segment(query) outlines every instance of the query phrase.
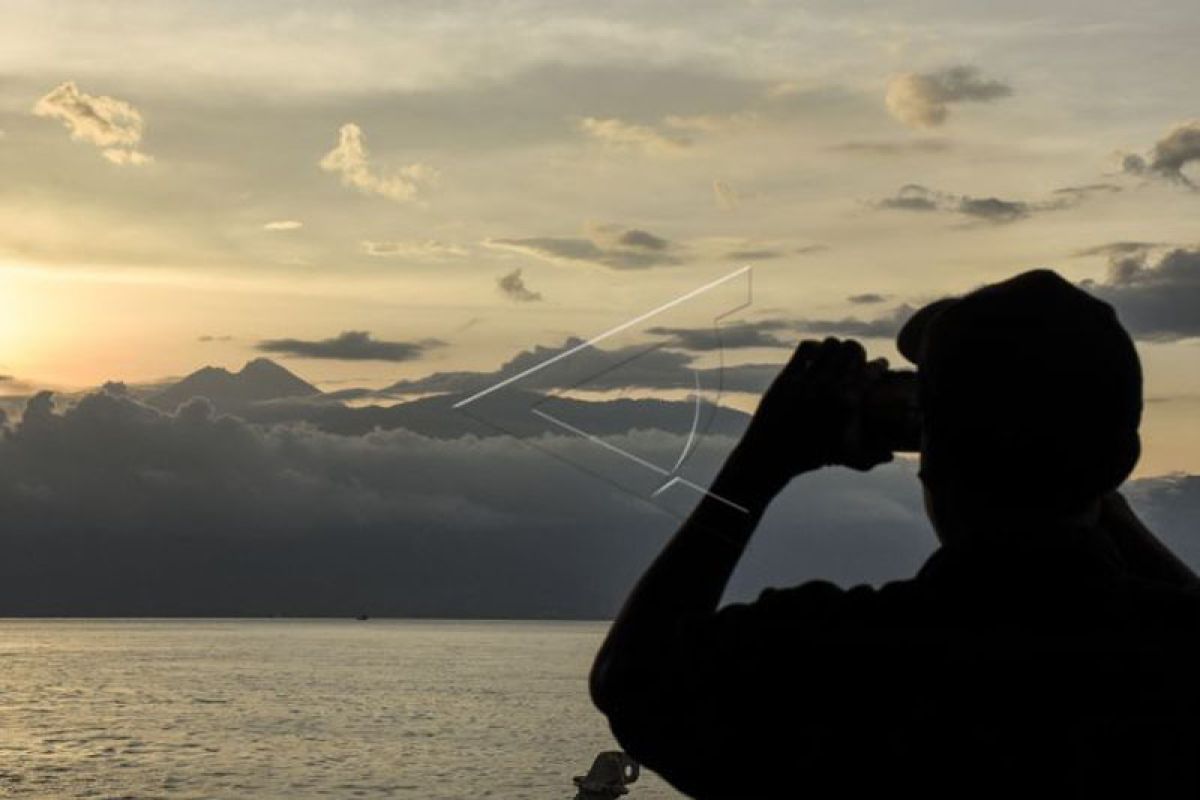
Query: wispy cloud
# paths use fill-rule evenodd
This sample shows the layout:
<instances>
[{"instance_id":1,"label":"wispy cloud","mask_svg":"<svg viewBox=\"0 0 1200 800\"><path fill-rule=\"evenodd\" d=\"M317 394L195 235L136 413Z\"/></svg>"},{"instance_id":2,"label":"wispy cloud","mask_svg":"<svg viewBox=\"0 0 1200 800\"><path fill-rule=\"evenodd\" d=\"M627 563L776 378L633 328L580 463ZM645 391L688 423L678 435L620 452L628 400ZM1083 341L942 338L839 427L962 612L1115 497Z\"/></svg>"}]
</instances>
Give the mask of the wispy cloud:
<instances>
[{"instance_id":1,"label":"wispy cloud","mask_svg":"<svg viewBox=\"0 0 1200 800\"><path fill-rule=\"evenodd\" d=\"M633 270L680 263L677 246L668 240L643 229L622 227L613 225L599 225L586 228L587 237L542 237L500 238L485 240L486 245L495 248L505 249L553 261L586 262L620 270Z\"/></svg>"},{"instance_id":2,"label":"wispy cloud","mask_svg":"<svg viewBox=\"0 0 1200 800\"><path fill-rule=\"evenodd\" d=\"M579 129L589 137L608 147L616 149L637 151L651 155L675 155L690 147L693 143L690 138L682 135L665 133L653 127L624 121L616 118L585 117L579 120Z\"/></svg>"},{"instance_id":3,"label":"wispy cloud","mask_svg":"<svg viewBox=\"0 0 1200 800\"><path fill-rule=\"evenodd\" d=\"M730 323L716 327L712 326L695 328L659 327L647 329L649 334L668 337L667 347L698 352L743 348L792 348L803 335L873 338L892 338L915 310L909 304L901 304L873 318L852 316L837 318L787 318L779 317ZM881 295L859 295L857 300L851 297L851 302L862 304L882 302L885 298ZM788 332L788 336L778 336L782 332Z\"/></svg>"},{"instance_id":4,"label":"wispy cloud","mask_svg":"<svg viewBox=\"0 0 1200 800\"><path fill-rule=\"evenodd\" d=\"M1123 187L1112 183L1095 183L1082 185L1064 187L1054 190L1053 194L1066 197L1075 200L1081 200L1095 195L1114 194L1123 191Z\"/></svg>"},{"instance_id":5,"label":"wispy cloud","mask_svg":"<svg viewBox=\"0 0 1200 800\"><path fill-rule=\"evenodd\" d=\"M925 154L945 152L951 149L952 144L949 140L924 138L905 140L854 140L834 145L830 149L835 151L878 156L899 156L909 154Z\"/></svg>"},{"instance_id":6,"label":"wispy cloud","mask_svg":"<svg viewBox=\"0 0 1200 800\"><path fill-rule=\"evenodd\" d=\"M718 207L727 210L732 210L738 207L741 201L741 194L735 189L727 183L721 180L714 180L712 185L714 201Z\"/></svg>"},{"instance_id":7,"label":"wispy cloud","mask_svg":"<svg viewBox=\"0 0 1200 800\"><path fill-rule=\"evenodd\" d=\"M942 125L948 117L950 105L965 102L985 102L1009 96L1012 92L1011 87L999 81L984 79L977 68L970 66L956 66L929 73L903 73L892 78L886 92L885 103L892 116L905 125L912 127L934 127Z\"/></svg>"},{"instance_id":8,"label":"wispy cloud","mask_svg":"<svg viewBox=\"0 0 1200 800\"><path fill-rule=\"evenodd\" d=\"M1008 199L991 196L972 196L940 191L918 184L905 184L894 195L872 202L876 209L915 212L944 212L960 215L977 221L998 224L1009 223L1024 219L1040 212L1059 210L1074 207L1098 193L1108 193L1107 184L1079 187L1068 187L1055 191L1049 199L1033 201L1017 199Z\"/></svg>"},{"instance_id":9,"label":"wispy cloud","mask_svg":"<svg viewBox=\"0 0 1200 800\"><path fill-rule=\"evenodd\" d=\"M744 321L702 328L654 327L648 329L646 333L668 338L664 346L696 352L704 352L731 349L754 348L789 348L795 345L794 339L783 339L775 335L778 331L786 331L793 327L790 322L780 319Z\"/></svg>"},{"instance_id":10,"label":"wispy cloud","mask_svg":"<svg viewBox=\"0 0 1200 800\"><path fill-rule=\"evenodd\" d=\"M72 139L88 142L100 148L103 156L113 163L123 165L141 165L150 162L152 158L138 149L143 134L144 124L142 114L130 103L107 96L86 94L80 90L74 81L66 81L39 99L31 110L35 116L60 120L70 133Z\"/></svg>"},{"instance_id":11,"label":"wispy cloud","mask_svg":"<svg viewBox=\"0 0 1200 800\"><path fill-rule=\"evenodd\" d=\"M416 199L438 178L438 171L424 163L414 163L389 174L378 173L371 165L362 129L354 123L346 123L339 130L338 144L318 162L322 170L340 175L342 183L367 194L374 194L398 201L411 201Z\"/></svg>"},{"instance_id":12,"label":"wispy cloud","mask_svg":"<svg viewBox=\"0 0 1200 800\"><path fill-rule=\"evenodd\" d=\"M461 257L468 255L467 250L460 246L432 239L423 240L392 240L384 241L366 240L362 242L363 252L370 256L421 259L441 259Z\"/></svg>"},{"instance_id":13,"label":"wispy cloud","mask_svg":"<svg viewBox=\"0 0 1200 800\"><path fill-rule=\"evenodd\" d=\"M1117 241L1078 250L1073 255L1083 257L1102 255L1110 257L1142 254L1155 247L1162 246L1162 243L1139 241Z\"/></svg>"},{"instance_id":14,"label":"wispy cloud","mask_svg":"<svg viewBox=\"0 0 1200 800\"><path fill-rule=\"evenodd\" d=\"M263 225L263 229L268 231L281 232L292 231L297 230L303 227L302 221L290 220L279 220L267 222Z\"/></svg>"},{"instance_id":15,"label":"wispy cloud","mask_svg":"<svg viewBox=\"0 0 1200 800\"><path fill-rule=\"evenodd\" d=\"M848 296L847 301L855 305L874 304L884 302L889 296L877 293L862 293Z\"/></svg>"}]
</instances>

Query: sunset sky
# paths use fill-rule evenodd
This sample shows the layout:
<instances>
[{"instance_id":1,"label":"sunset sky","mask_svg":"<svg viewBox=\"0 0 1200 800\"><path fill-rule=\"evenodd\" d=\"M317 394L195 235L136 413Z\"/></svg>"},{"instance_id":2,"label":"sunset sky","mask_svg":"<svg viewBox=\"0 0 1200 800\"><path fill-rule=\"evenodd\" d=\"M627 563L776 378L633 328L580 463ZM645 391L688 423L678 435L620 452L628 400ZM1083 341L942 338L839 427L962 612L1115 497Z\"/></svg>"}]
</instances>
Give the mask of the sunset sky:
<instances>
[{"instance_id":1,"label":"sunset sky","mask_svg":"<svg viewBox=\"0 0 1200 800\"><path fill-rule=\"evenodd\" d=\"M402 3L366 2L25 3L4 1L0 48L0 367L12 395L40 388L83 389L111 379L143 383L267 355L321 387L380 386L438 371L494 369L519 351L589 336L749 263L754 266L754 303L741 318L786 345L814 332L865 331L870 353L898 358L886 333L910 306L1036 266L1049 266L1112 301L1138 338L1147 376L1146 449L1139 475L1200 470L1200 232L1200 21L1192 2L846 3L842 2ZM740 347L726 361L780 363L787 348Z\"/></svg>"}]
</instances>

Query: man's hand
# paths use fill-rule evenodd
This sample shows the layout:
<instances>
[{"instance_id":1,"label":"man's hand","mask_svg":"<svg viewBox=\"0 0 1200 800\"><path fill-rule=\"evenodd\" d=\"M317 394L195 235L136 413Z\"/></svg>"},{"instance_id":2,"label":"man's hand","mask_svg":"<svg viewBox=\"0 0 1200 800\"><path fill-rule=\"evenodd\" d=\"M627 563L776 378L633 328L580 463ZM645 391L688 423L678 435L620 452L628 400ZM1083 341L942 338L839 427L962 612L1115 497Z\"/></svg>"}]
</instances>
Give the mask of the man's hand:
<instances>
[{"instance_id":1,"label":"man's hand","mask_svg":"<svg viewBox=\"0 0 1200 800\"><path fill-rule=\"evenodd\" d=\"M855 340L840 340L830 336L823 341L807 340L800 343L789 361L764 395L739 448L743 466L749 465L770 481L785 483L799 473L828 465L841 465L862 471L892 460L893 454L881 443L869 441L865 435L861 412L865 390L887 371L887 361L881 358L867 362L864 348Z\"/></svg>"}]
</instances>

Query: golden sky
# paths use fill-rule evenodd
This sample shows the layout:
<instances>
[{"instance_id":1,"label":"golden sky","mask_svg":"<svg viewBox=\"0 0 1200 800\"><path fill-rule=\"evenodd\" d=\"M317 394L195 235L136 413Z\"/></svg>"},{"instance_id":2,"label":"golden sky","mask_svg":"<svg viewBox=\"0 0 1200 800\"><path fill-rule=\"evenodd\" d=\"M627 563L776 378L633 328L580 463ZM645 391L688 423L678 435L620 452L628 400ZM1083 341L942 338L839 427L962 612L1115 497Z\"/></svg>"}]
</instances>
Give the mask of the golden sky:
<instances>
[{"instance_id":1,"label":"golden sky","mask_svg":"<svg viewBox=\"0 0 1200 800\"><path fill-rule=\"evenodd\" d=\"M754 266L754 302L744 319L867 320L1040 265L1101 288L1136 329L1147 375L1146 450L1140 474L1200 469L1198 345L1200 330L1200 195L1192 184L1200 161L1200 21L1189 2L931 3L764 2L548 3L4 3L0 39L0 368L14 389L154 381L208 364L237 367L269 340L325 341L351 330L414 347L405 358L312 358L282 351L270 356L317 384L378 386L439 370L492 369L517 351L594 333L748 263ZM748 347L736 360L781 362L786 350ZM897 358L887 338L866 338L870 352Z\"/></svg>"}]
</instances>

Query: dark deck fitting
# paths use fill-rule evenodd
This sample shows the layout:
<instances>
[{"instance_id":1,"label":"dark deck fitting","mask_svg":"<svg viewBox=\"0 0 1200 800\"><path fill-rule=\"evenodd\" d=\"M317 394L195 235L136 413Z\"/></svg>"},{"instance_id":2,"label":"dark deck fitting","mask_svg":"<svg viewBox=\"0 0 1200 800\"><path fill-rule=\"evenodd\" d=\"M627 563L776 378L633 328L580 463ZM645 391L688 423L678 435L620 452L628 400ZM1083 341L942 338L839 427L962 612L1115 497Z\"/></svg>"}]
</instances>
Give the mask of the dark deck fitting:
<instances>
[{"instance_id":1,"label":"dark deck fitting","mask_svg":"<svg viewBox=\"0 0 1200 800\"><path fill-rule=\"evenodd\" d=\"M629 793L627 785L636 782L640 773L639 764L622 751L606 751L597 755L587 775L574 777L573 781L579 790L574 800L612 800Z\"/></svg>"}]
</instances>

